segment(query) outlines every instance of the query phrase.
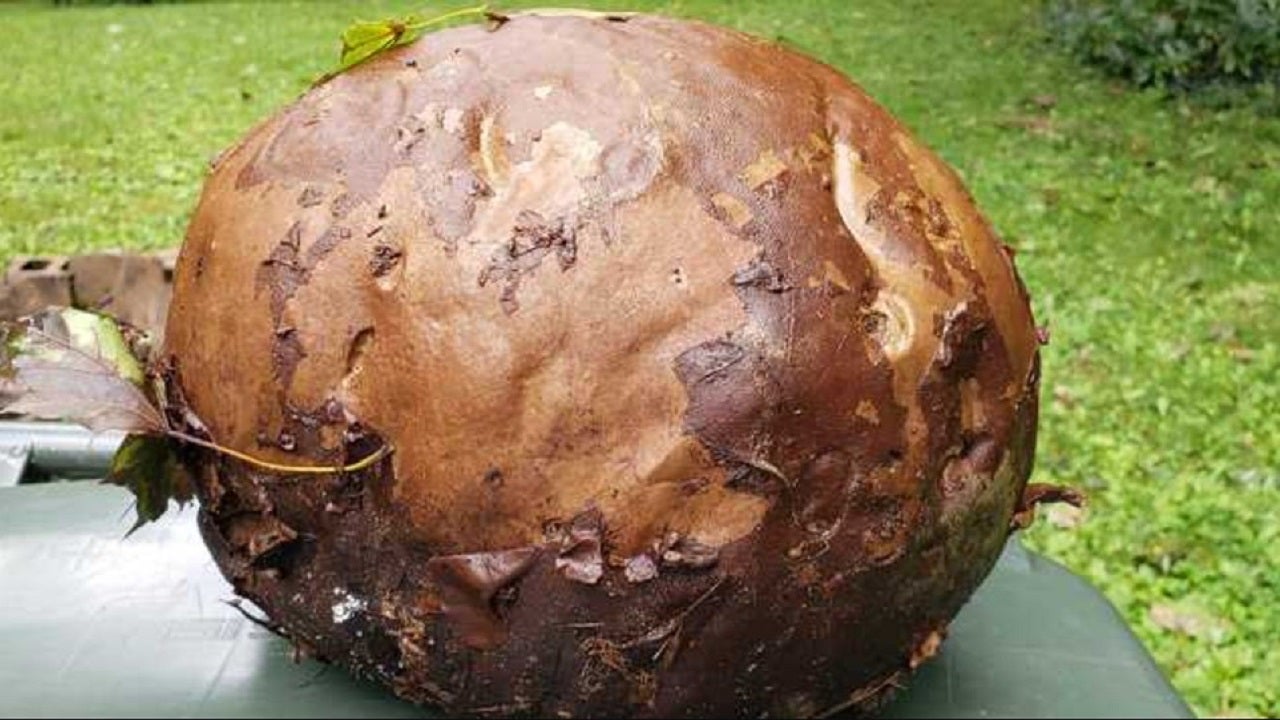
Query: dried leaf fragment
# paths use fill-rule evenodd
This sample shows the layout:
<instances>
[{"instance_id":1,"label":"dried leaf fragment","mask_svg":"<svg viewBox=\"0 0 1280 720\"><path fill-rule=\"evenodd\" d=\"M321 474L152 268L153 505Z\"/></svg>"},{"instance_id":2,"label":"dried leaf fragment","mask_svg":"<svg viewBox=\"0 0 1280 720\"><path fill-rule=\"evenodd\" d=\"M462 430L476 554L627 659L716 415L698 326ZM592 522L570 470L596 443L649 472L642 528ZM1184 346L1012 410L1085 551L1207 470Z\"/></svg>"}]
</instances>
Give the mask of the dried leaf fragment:
<instances>
[{"instance_id":1,"label":"dried leaf fragment","mask_svg":"<svg viewBox=\"0 0 1280 720\"><path fill-rule=\"evenodd\" d=\"M1159 628L1166 631L1195 638L1203 638L1217 641L1225 631L1224 623L1216 618L1184 608L1166 604L1153 604L1148 611L1148 618Z\"/></svg>"},{"instance_id":2,"label":"dried leaf fragment","mask_svg":"<svg viewBox=\"0 0 1280 720\"><path fill-rule=\"evenodd\" d=\"M1026 486L1018 506L1011 520L1010 532L1028 528L1035 521L1035 509L1037 505L1049 503L1066 503L1077 508L1083 508L1085 501L1085 495L1077 489L1042 483L1031 483Z\"/></svg>"}]
</instances>

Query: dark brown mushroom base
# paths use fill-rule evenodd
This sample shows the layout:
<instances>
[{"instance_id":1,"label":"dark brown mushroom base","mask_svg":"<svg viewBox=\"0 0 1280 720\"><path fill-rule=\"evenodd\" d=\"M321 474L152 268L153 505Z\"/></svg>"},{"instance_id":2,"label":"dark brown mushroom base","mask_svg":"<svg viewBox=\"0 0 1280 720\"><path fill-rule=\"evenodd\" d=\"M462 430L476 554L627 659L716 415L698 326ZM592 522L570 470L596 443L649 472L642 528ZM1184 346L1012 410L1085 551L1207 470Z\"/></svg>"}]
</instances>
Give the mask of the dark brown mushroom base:
<instances>
[{"instance_id":1,"label":"dark brown mushroom base","mask_svg":"<svg viewBox=\"0 0 1280 720\"><path fill-rule=\"evenodd\" d=\"M208 180L182 250L166 343L192 430L273 462L316 465L356 459L386 442L394 452L370 470L321 477L261 473L229 459L196 454L203 533L225 575L306 650L383 682L405 698L469 715L716 717L803 716L871 708L937 649L947 624L996 561L1033 461L1038 349L1027 297L1008 254L951 170L846 78L816 61L727 29L654 17L532 12L500 26L451 29L374 59L313 89L222 157Z\"/></svg>"}]
</instances>

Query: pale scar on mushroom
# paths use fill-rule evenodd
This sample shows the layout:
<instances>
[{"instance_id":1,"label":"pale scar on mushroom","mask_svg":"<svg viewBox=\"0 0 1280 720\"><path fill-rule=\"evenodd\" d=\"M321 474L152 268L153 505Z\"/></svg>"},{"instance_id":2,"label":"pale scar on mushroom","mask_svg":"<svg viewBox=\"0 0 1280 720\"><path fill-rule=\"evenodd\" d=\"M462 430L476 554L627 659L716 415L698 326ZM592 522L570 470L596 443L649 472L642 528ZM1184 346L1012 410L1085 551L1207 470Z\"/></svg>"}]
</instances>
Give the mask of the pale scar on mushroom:
<instances>
[{"instance_id":1,"label":"pale scar on mushroom","mask_svg":"<svg viewBox=\"0 0 1280 720\"><path fill-rule=\"evenodd\" d=\"M721 192L713 195L711 199L713 205L724 214L734 228L741 229L753 220L753 214L749 207L741 200L727 193Z\"/></svg>"},{"instance_id":2,"label":"pale scar on mushroom","mask_svg":"<svg viewBox=\"0 0 1280 720\"><path fill-rule=\"evenodd\" d=\"M926 276L922 264L900 262L892 256L896 240L868 222L868 202L881 188L880 183L863 169L857 150L842 138L837 138L832 155L832 192L839 215L854 241L867 257L882 284L872 305L874 323L868 337L894 365L894 399L908 410L907 425L909 433L923 434L924 430L924 413L918 391L919 378L924 377L939 345L939 338L927 329L931 327L931 318L919 316L923 308L946 307L950 299ZM922 443L912 443L907 462L913 466L921 462Z\"/></svg>"},{"instance_id":3,"label":"pale scar on mushroom","mask_svg":"<svg viewBox=\"0 0 1280 720\"><path fill-rule=\"evenodd\" d=\"M777 155L773 149L767 149L761 153L757 159L743 169L739 177L750 189L757 190L769 182L779 177L788 170L787 166Z\"/></svg>"}]
</instances>

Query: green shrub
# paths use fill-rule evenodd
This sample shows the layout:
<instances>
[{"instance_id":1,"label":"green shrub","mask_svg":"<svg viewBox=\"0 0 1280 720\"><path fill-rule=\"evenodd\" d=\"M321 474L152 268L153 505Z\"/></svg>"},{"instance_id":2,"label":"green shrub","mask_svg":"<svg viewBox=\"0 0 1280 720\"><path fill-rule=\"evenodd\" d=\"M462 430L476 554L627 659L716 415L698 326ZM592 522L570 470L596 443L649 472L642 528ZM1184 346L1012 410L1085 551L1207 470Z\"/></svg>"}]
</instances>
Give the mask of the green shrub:
<instances>
[{"instance_id":1,"label":"green shrub","mask_svg":"<svg viewBox=\"0 0 1280 720\"><path fill-rule=\"evenodd\" d=\"M1116 76L1122 77L1140 86L1155 86L1174 91L1204 90L1213 93L1230 88L1250 87L1274 95L1280 84L1280 0L1049 0L1047 10L1049 29L1053 39L1074 54Z\"/></svg>"}]
</instances>

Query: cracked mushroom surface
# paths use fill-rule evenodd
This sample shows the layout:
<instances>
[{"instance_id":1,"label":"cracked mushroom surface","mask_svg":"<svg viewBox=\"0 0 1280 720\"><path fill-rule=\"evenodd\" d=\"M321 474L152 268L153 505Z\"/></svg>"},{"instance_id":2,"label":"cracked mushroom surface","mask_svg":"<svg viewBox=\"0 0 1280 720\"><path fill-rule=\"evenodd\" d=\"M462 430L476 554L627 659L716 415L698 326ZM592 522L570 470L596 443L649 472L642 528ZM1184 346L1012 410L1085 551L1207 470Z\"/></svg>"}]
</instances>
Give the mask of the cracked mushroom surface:
<instances>
[{"instance_id":1,"label":"cracked mushroom surface","mask_svg":"<svg viewBox=\"0 0 1280 720\"><path fill-rule=\"evenodd\" d=\"M1028 299L1008 254L953 172L860 89L831 68L776 45L716 26L657 17L529 13L514 15L497 29L453 28L377 57L314 88L223 155L208 179L181 252L166 337L171 401L191 432L274 462L321 465L354 460L387 443L393 452L365 471L316 476L272 476L224 456L190 451L199 480L201 530L223 573L302 649L386 684L402 697L464 715L805 716L873 709L940 645L947 624L994 564L1020 504L1035 445L1039 355Z\"/></svg>"}]
</instances>

